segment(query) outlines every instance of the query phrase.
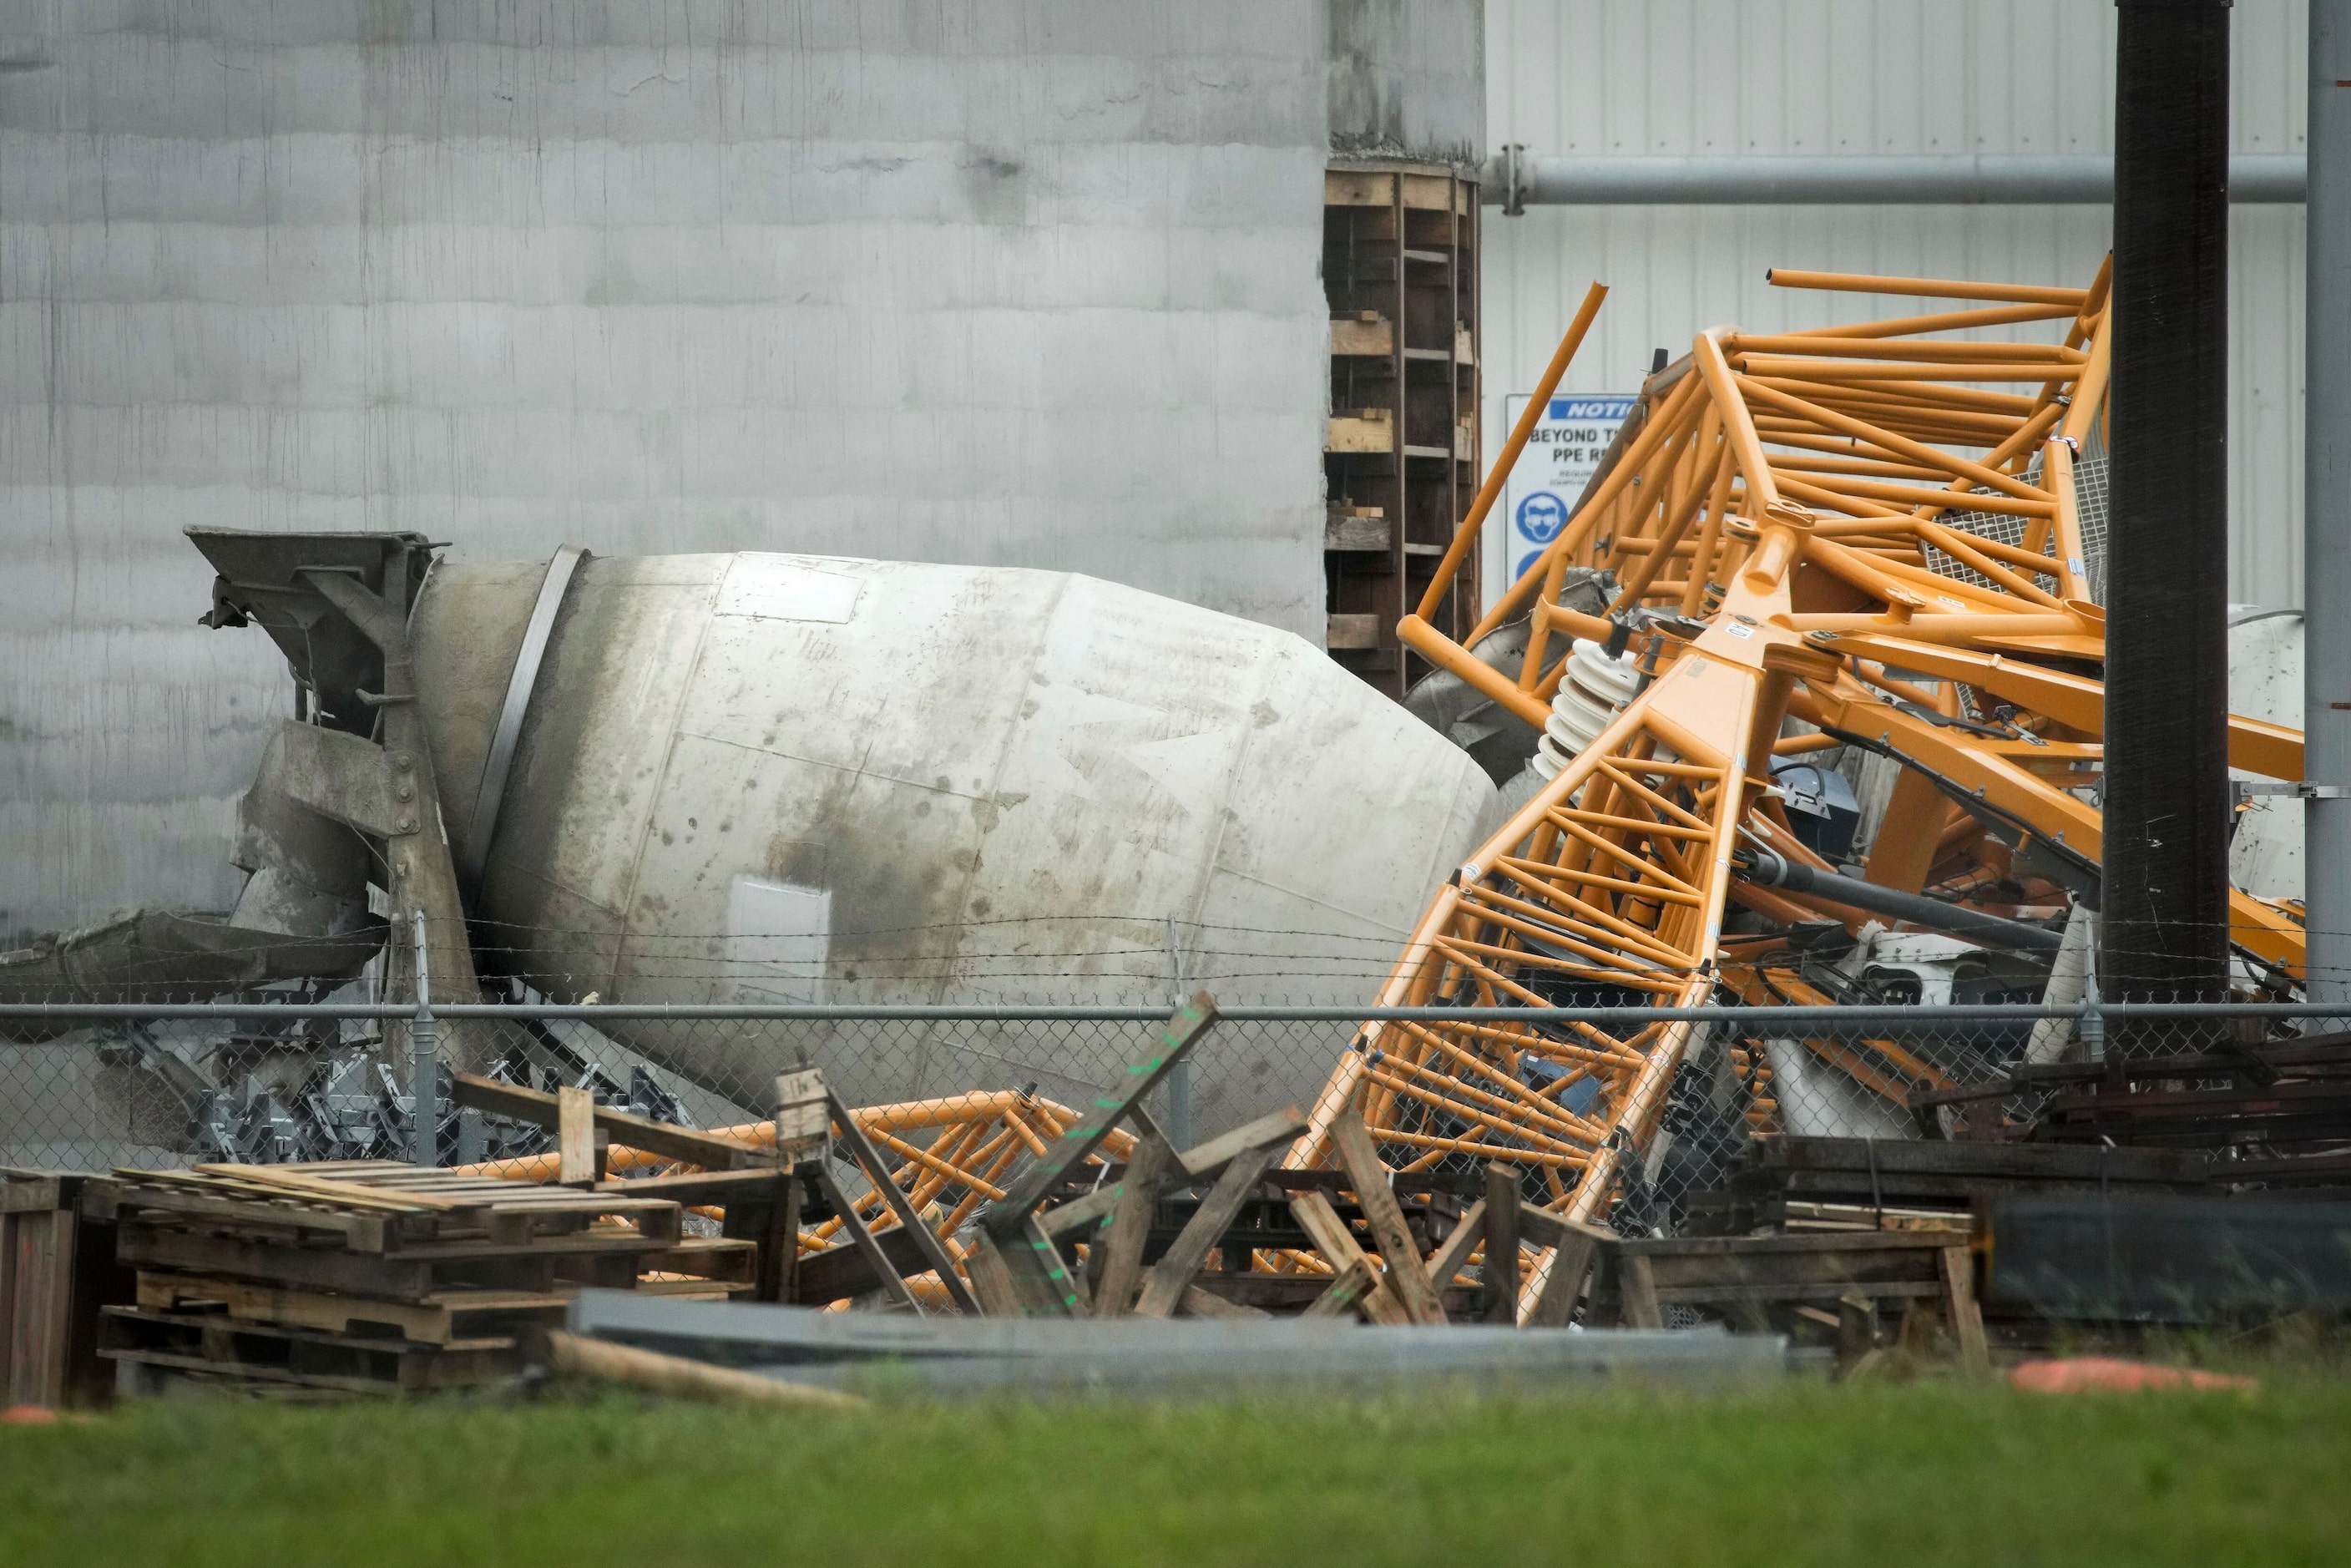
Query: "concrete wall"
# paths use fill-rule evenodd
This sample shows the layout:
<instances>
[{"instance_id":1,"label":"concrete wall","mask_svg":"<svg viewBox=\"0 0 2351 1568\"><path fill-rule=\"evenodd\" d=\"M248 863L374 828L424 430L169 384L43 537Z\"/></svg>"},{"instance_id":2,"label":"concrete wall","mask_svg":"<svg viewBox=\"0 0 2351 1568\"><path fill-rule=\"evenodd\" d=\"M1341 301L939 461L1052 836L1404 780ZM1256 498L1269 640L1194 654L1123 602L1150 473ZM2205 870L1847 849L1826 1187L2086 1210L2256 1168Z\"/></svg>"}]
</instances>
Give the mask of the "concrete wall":
<instances>
[{"instance_id":1,"label":"concrete wall","mask_svg":"<svg viewBox=\"0 0 2351 1568\"><path fill-rule=\"evenodd\" d=\"M1937 153L2026 154L2111 152L2115 0L1491 0L1487 29L1489 143L1524 142L1531 154ZM1566 384L1570 391L1631 391L1659 345L1682 353L1698 329L1727 320L1764 331L1905 313L1904 301L1774 289L1763 281L1767 267L2086 284L2111 241L2105 207L1546 207L1511 220L1489 208L1484 276L1487 451L1499 449L1504 395L1531 390L1592 279L1613 291ZM2300 604L2304 214L2301 206L2236 206L2231 218L2231 598L2276 607ZM2292 154L2304 148L2305 0L2261 0L2231 12L2235 152Z\"/></svg>"},{"instance_id":2,"label":"concrete wall","mask_svg":"<svg viewBox=\"0 0 2351 1568\"><path fill-rule=\"evenodd\" d=\"M223 907L237 883L225 858L233 801L289 693L262 637L198 630L209 574L177 535L183 525L422 529L475 558L543 556L563 539L622 552L758 549L1051 568L1097 574L1321 638L1321 451L1327 390L1319 206L1333 101L1404 151L1474 150L1482 114L1478 1L989 0L969 5L862 0L36 0L0 5L0 934L49 928L135 902ZM1443 113L1419 97L1473 89Z\"/></svg>"},{"instance_id":3,"label":"concrete wall","mask_svg":"<svg viewBox=\"0 0 2351 1568\"><path fill-rule=\"evenodd\" d=\"M1456 164L1473 172L1482 163L1486 120L1484 38L1485 0L1328 0L1330 145L1336 155L1364 158L1404 158Z\"/></svg>"}]
</instances>

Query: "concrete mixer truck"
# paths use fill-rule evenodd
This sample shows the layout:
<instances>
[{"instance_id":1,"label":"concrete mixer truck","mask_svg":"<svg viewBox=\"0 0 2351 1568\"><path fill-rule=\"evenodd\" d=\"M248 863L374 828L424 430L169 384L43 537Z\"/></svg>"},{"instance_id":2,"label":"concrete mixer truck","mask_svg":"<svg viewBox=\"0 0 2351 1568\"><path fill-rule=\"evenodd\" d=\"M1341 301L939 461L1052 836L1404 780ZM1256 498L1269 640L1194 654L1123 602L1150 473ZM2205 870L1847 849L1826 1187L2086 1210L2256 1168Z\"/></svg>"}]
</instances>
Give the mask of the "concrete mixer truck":
<instances>
[{"instance_id":1,"label":"concrete mixer truck","mask_svg":"<svg viewBox=\"0 0 2351 1568\"><path fill-rule=\"evenodd\" d=\"M477 561L449 558L418 534L189 531L217 573L208 623L266 631L291 666L294 699L241 805L234 858L250 877L225 917L144 911L0 958L0 990L10 999L191 999L308 977L316 992L367 967L381 997L413 995L418 919L435 997L507 993L629 1003L1161 1001L1180 977L1226 996L1349 998L1362 990L1481 831L1496 793L1472 758L1291 634L1109 582L1064 573L758 553ZM1102 1064L1064 1039L965 1027L873 1051L871 1031L689 1030L643 1020L610 1026L632 1051L690 1082L730 1092L807 1052L856 1103L1024 1077L1063 1094L1098 1079ZM1204 1125L1310 1093L1327 1061L1203 1063L1196 1093ZM481 1068L502 1042L454 1024L444 1048L459 1066Z\"/></svg>"}]
</instances>

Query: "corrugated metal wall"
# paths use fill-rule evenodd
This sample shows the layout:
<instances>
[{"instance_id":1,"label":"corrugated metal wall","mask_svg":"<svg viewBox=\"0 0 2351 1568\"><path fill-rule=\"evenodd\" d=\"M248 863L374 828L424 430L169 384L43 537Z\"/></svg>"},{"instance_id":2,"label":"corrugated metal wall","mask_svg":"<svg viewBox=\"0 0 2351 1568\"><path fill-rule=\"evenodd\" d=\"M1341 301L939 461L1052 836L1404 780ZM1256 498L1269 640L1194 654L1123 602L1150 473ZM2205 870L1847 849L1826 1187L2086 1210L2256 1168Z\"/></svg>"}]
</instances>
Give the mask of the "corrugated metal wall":
<instances>
[{"instance_id":1,"label":"corrugated metal wall","mask_svg":"<svg viewBox=\"0 0 2351 1568\"><path fill-rule=\"evenodd\" d=\"M211 577L181 528L418 528L475 558L542 557L566 538L605 551L776 549L1077 570L1322 637L1328 313L1320 280L1322 173L1334 128L1350 149L1467 155L1481 139L1479 0L1014 0L882 5L861 0L47 0L0 7L0 940L141 903L223 908L242 879L226 862L235 800L291 695L282 664L263 637L199 630Z\"/></svg>"},{"instance_id":2,"label":"corrugated metal wall","mask_svg":"<svg viewBox=\"0 0 2351 1568\"><path fill-rule=\"evenodd\" d=\"M1531 154L2049 153L2111 151L2113 0L1488 0L1488 101L1491 144L1523 142ZM2109 214L2104 207L1535 207L1514 220L1489 207L1484 281L1487 451L1499 450L1502 398L1531 387L1591 279L1611 285L1611 298L1568 379L1568 391L1631 391L1659 345L1682 353L1698 329L1725 320L1767 330L1898 313L1906 302L1771 288L1762 278L1769 266L1894 274L2086 283L2108 248ZM2300 604L2304 217L2300 206L2238 206L2231 214L2231 598L2273 606ZM2304 0L2255 0L2233 8L2235 146L2240 152L2299 152L2304 148L2306 13Z\"/></svg>"}]
</instances>

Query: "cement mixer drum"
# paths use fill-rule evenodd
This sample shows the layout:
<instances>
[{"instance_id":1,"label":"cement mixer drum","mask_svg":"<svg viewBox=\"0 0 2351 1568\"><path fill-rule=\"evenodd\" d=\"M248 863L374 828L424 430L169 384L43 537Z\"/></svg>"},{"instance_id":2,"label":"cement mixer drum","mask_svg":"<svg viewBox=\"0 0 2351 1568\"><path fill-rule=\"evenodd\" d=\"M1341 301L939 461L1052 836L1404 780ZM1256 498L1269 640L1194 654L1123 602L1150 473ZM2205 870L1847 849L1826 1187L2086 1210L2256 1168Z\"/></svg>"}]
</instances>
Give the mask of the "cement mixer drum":
<instances>
[{"instance_id":1,"label":"cement mixer drum","mask_svg":"<svg viewBox=\"0 0 2351 1568\"><path fill-rule=\"evenodd\" d=\"M517 973L553 996L639 1002L1164 1000L1174 977L1234 997L1357 994L1470 845L1494 791L1469 757L1289 633L1102 580L1040 571L750 553L583 559L562 591L519 727L475 900L486 970ZM483 762L549 569L543 563L447 563L437 569L415 608L418 674L454 846L471 843ZM974 1081L909 1061L862 1084L876 1098ZM707 1076L711 1037L669 1030L644 1048Z\"/></svg>"}]
</instances>

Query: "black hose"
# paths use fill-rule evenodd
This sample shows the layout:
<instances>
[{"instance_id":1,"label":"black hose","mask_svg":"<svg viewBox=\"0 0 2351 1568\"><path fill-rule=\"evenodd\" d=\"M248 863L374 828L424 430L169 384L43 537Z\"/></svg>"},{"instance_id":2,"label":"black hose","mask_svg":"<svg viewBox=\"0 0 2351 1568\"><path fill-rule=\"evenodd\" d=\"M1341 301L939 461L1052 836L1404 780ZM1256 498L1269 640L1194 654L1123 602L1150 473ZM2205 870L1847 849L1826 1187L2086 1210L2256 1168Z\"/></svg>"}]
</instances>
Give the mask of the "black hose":
<instances>
[{"instance_id":1,"label":"black hose","mask_svg":"<svg viewBox=\"0 0 2351 1568\"><path fill-rule=\"evenodd\" d=\"M1770 850L1757 849L1745 852L1744 875L1752 882L1820 898L1825 902L1903 921L1983 945L2017 952L2054 955L2062 943L2059 932L1886 887L1796 862Z\"/></svg>"}]
</instances>

